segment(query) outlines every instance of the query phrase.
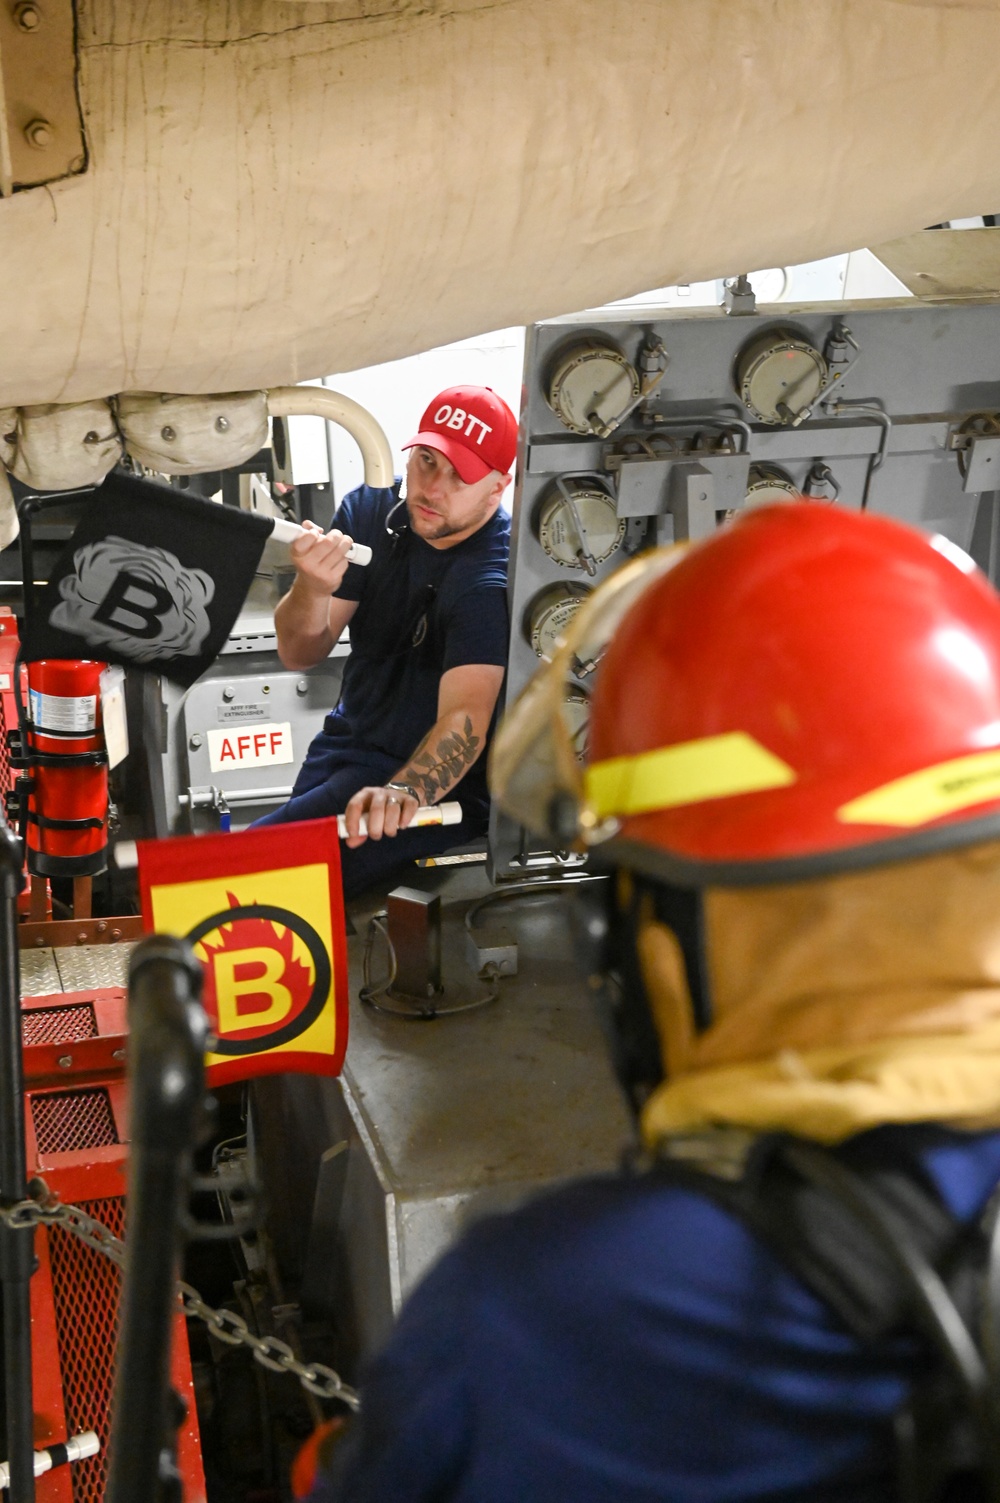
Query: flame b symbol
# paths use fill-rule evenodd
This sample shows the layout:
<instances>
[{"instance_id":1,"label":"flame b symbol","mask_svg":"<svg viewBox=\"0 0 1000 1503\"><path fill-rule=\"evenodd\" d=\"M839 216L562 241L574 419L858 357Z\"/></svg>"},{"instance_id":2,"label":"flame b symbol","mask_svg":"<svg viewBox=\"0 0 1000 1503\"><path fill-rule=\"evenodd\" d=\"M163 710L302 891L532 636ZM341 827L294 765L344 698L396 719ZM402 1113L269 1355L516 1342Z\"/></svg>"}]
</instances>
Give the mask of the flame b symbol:
<instances>
[{"instance_id":1,"label":"flame b symbol","mask_svg":"<svg viewBox=\"0 0 1000 1503\"><path fill-rule=\"evenodd\" d=\"M217 1030L212 1054L235 1056L271 1052L309 1030L330 998L333 981L330 955L320 935L304 917L271 904L241 904L229 893L230 908L199 921L185 936L192 945L202 946L205 968L205 1007ZM303 962L293 952L293 941L300 941L308 958ZM212 944L207 937L217 933L222 943Z\"/></svg>"},{"instance_id":2,"label":"flame b symbol","mask_svg":"<svg viewBox=\"0 0 1000 1503\"><path fill-rule=\"evenodd\" d=\"M285 957L273 948L253 947L244 949L217 951L212 953L217 1011L217 1025L219 1033L226 1034L248 1027L273 1026L284 1020L292 1010L294 1001L291 991L280 979L285 972ZM241 999L264 996L269 999L267 1008L241 1011Z\"/></svg>"}]
</instances>

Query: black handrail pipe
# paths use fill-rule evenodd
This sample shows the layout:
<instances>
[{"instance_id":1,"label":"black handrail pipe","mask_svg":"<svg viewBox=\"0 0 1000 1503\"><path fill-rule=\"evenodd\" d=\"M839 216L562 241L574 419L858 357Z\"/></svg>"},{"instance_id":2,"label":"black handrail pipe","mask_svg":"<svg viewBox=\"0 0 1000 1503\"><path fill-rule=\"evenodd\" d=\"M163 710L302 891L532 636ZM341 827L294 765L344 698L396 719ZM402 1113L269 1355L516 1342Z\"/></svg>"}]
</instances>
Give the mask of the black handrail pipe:
<instances>
[{"instance_id":1,"label":"black handrail pipe","mask_svg":"<svg viewBox=\"0 0 1000 1503\"><path fill-rule=\"evenodd\" d=\"M182 1214L187 1204L194 1146L203 1117L206 1019L200 1003L202 970L189 944L166 936L153 936L138 945L130 960L128 1070L131 1134L127 1197L128 1213L121 1327L110 1446L110 1474L105 1503L158 1503L177 1492L177 1477L169 1440L177 1420L170 1408L169 1365L173 1324L177 1308L176 1286L183 1241Z\"/></svg>"}]
</instances>

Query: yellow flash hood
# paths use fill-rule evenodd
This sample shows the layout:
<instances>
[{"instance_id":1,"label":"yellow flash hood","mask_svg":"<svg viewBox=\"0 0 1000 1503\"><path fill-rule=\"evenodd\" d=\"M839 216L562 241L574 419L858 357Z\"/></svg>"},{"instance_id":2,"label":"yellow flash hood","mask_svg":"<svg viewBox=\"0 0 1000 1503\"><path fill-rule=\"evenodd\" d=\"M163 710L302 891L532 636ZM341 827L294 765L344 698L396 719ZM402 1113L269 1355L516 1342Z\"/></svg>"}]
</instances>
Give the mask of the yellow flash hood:
<instances>
[{"instance_id":1,"label":"yellow flash hood","mask_svg":"<svg viewBox=\"0 0 1000 1503\"><path fill-rule=\"evenodd\" d=\"M883 1123L934 1120L971 1128L1000 1125L1000 842L868 871L761 888L707 889L704 894L706 947L713 1022L706 1031L696 1033L680 948L671 930L650 916L640 927L639 953L669 1077L649 1099L643 1115L643 1134L651 1146L665 1136L724 1123L760 1131L788 1130L828 1143Z\"/></svg>"}]
</instances>

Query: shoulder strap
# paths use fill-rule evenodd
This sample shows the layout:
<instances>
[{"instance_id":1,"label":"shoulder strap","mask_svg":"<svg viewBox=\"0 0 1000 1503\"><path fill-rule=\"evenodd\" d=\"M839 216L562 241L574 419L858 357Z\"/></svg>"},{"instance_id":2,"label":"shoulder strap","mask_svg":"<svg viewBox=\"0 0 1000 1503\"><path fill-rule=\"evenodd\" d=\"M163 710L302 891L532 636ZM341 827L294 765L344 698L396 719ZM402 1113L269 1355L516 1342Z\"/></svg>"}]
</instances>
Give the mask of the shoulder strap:
<instances>
[{"instance_id":1,"label":"shoulder strap","mask_svg":"<svg viewBox=\"0 0 1000 1503\"><path fill-rule=\"evenodd\" d=\"M870 1344L899 1330L909 1307L909 1294L900 1284L893 1256L843 1189L860 1177L847 1168L835 1191L831 1180L840 1162L833 1152L779 1134L758 1139L739 1180L727 1180L668 1158L658 1160L655 1173L709 1197L741 1219L823 1302L833 1309L861 1343ZM873 1189L891 1218L933 1265L945 1259L965 1233L935 1195L898 1166L869 1169L863 1182Z\"/></svg>"},{"instance_id":2,"label":"shoulder strap","mask_svg":"<svg viewBox=\"0 0 1000 1503\"><path fill-rule=\"evenodd\" d=\"M759 1140L741 1180L729 1182L667 1159L659 1161L657 1172L718 1202L743 1221L844 1323L861 1344L872 1347L897 1334L915 1335L932 1360L897 1419L901 1496L912 1503L938 1498L978 1498L1000 1503L1000 1228L992 1206L988 1223L959 1224L913 1166L886 1159L850 1164L845 1154L792 1138L776 1136Z\"/></svg>"}]
</instances>

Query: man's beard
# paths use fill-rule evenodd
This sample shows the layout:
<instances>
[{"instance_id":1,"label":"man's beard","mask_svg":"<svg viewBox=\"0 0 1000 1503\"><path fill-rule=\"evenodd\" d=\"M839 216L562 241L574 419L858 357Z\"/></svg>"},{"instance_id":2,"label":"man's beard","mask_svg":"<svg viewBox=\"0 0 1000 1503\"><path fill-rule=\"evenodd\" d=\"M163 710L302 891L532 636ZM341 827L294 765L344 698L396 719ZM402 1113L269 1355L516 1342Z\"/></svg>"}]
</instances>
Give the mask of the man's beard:
<instances>
[{"instance_id":1,"label":"man's beard","mask_svg":"<svg viewBox=\"0 0 1000 1503\"><path fill-rule=\"evenodd\" d=\"M426 541L437 540L448 537L463 529L449 524L434 507L428 509L435 511L436 523L425 521L414 515L413 507L427 504L422 497L412 498L406 495L405 499L411 530Z\"/></svg>"}]
</instances>

